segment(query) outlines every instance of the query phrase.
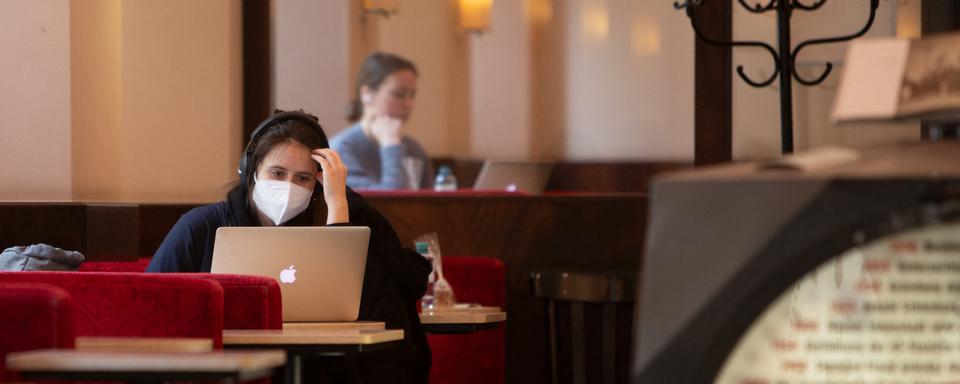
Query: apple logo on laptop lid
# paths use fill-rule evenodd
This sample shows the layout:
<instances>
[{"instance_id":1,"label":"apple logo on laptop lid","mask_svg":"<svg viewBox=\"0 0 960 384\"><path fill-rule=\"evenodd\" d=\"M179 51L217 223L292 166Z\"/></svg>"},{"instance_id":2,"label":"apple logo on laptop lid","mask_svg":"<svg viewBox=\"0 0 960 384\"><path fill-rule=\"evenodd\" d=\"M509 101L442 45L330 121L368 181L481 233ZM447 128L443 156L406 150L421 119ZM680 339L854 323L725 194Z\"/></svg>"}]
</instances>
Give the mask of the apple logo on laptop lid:
<instances>
[{"instance_id":1,"label":"apple logo on laptop lid","mask_svg":"<svg viewBox=\"0 0 960 384\"><path fill-rule=\"evenodd\" d=\"M282 283L291 284L295 282L296 278L295 273L297 272L293 264L287 268L282 270L280 273L280 280Z\"/></svg>"}]
</instances>

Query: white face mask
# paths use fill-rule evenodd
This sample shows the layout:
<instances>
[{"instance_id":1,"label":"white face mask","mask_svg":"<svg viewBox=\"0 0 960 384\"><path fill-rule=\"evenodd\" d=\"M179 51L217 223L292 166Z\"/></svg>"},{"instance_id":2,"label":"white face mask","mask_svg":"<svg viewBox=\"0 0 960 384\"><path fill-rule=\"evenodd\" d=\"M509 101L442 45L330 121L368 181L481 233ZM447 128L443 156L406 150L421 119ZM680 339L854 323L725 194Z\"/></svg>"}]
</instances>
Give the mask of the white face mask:
<instances>
[{"instance_id":1,"label":"white face mask","mask_svg":"<svg viewBox=\"0 0 960 384\"><path fill-rule=\"evenodd\" d=\"M269 218L277 225L286 222L301 213L308 207L312 192L305 188L285 181L269 180L260 181L255 178L255 183L252 198L258 210Z\"/></svg>"}]
</instances>

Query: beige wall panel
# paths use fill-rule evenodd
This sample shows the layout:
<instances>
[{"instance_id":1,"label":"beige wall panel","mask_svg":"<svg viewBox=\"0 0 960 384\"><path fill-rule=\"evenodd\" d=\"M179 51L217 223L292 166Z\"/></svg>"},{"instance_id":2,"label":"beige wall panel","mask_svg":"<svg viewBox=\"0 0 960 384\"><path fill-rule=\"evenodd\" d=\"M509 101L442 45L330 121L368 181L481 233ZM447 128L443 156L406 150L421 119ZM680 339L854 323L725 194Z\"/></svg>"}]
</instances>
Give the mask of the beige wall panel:
<instances>
[{"instance_id":1,"label":"beige wall panel","mask_svg":"<svg viewBox=\"0 0 960 384\"><path fill-rule=\"evenodd\" d=\"M4 0L0 6L0 70L0 144L0 200L69 200L71 196L71 176L70 33L69 29L70 5L69 0Z\"/></svg>"},{"instance_id":2,"label":"beige wall panel","mask_svg":"<svg viewBox=\"0 0 960 384\"><path fill-rule=\"evenodd\" d=\"M386 52L395 53L408 58L416 64L419 72L418 89L415 107L412 117L404 128L406 132L420 142L431 156L442 156L453 155L450 136L456 130L450 127L451 114L448 84L452 80L451 57L451 47L456 44L466 44L453 41L460 39L450 27L450 14L451 1L402 1L398 13L386 19L377 19L378 49Z\"/></svg>"},{"instance_id":3,"label":"beige wall panel","mask_svg":"<svg viewBox=\"0 0 960 384\"><path fill-rule=\"evenodd\" d=\"M564 139L566 159L575 160L693 160L693 92L694 86L693 35L684 13L672 9L672 2L658 2L615 0L564 1L565 33L565 103L558 112L566 115Z\"/></svg>"},{"instance_id":4,"label":"beige wall panel","mask_svg":"<svg viewBox=\"0 0 960 384\"><path fill-rule=\"evenodd\" d=\"M288 110L303 109L316 115L329 135L336 133L346 126L345 115L351 80L346 76L350 72L348 28L348 19L351 5L349 1L275 0L273 4L273 65L274 107Z\"/></svg>"},{"instance_id":5,"label":"beige wall panel","mask_svg":"<svg viewBox=\"0 0 960 384\"><path fill-rule=\"evenodd\" d=\"M471 121L471 155L481 158L513 158L522 159L536 157L531 152L532 131L531 100L532 94L531 85L531 65L530 26L525 19L524 1L495 1L492 10L490 31L471 39Z\"/></svg>"},{"instance_id":6,"label":"beige wall panel","mask_svg":"<svg viewBox=\"0 0 960 384\"><path fill-rule=\"evenodd\" d=\"M236 167L239 155L242 87L241 82L241 28L240 3L232 0L138 0L123 2L122 82L123 96L123 126L125 141L121 144L120 167L123 180L123 194L114 200L150 202L210 201L222 199L228 183L236 180Z\"/></svg>"},{"instance_id":7,"label":"beige wall panel","mask_svg":"<svg viewBox=\"0 0 960 384\"><path fill-rule=\"evenodd\" d=\"M125 132L122 128L122 89L121 84L122 64L121 60L122 0L84 0L82 6L75 1L71 7L71 53L70 66L71 70L72 142L73 199L83 201L108 201L123 194L123 178L119 170L123 160L119 157L125 138Z\"/></svg>"}]
</instances>

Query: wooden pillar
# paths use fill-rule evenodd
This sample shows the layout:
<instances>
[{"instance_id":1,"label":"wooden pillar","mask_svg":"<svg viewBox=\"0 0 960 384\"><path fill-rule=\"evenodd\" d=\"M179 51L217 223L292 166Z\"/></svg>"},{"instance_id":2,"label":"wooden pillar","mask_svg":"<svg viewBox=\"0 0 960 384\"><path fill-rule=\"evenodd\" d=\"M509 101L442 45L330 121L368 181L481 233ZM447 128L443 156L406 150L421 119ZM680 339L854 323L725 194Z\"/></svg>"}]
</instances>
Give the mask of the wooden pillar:
<instances>
[{"instance_id":1,"label":"wooden pillar","mask_svg":"<svg viewBox=\"0 0 960 384\"><path fill-rule=\"evenodd\" d=\"M243 70L243 118L242 122L243 136L242 145L246 145L250 134L257 125L272 113L271 96L271 59L270 30L270 0L246 0L242 2L243 46L242 50Z\"/></svg>"},{"instance_id":2,"label":"wooden pillar","mask_svg":"<svg viewBox=\"0 0 960 384\"><path fill-rule=\"evenodd\" d=\"M695 49L695 165L702 165L726 162L732 160L732 53L730 48L711 45L697 39ZM700 27L706 35L719 40L730 40L732 36L732 1L706 1L697 11Z\"/></svg>"}]
</instances>

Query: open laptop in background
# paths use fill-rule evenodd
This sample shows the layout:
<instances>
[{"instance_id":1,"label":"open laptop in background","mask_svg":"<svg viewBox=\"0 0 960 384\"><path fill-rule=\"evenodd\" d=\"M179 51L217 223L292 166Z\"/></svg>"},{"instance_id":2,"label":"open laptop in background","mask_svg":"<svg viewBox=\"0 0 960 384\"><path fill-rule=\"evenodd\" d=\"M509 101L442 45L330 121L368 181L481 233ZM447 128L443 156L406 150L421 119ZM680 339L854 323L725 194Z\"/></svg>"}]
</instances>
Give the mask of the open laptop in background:
<instances>
[{"instance_id":1,"label":"open laptop in background","mask_svg":"<svg viewBox=\"0 0 960 384\"><path fill-rule=\"evenodd\" d=\"M553 168L553 162L504 161L494 160L486 160L474 185L474 190L494 190L521 191L533 194L542 194Z\"/></svg>"},{"instance_id":2,"label":"open laptop in background","mask_svg":"<svg viewBox=\"0 0 960 384\"><path fill-rule=\"evenodd\" d=\"M358 315L370 234L369 227L222 227L217 230L212 259L211 273L218 273L267 276L278 280L281 289L283 314L283 322L334 321L355 321Z\"/></svg>"}]
</instances>

